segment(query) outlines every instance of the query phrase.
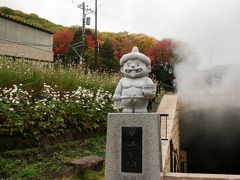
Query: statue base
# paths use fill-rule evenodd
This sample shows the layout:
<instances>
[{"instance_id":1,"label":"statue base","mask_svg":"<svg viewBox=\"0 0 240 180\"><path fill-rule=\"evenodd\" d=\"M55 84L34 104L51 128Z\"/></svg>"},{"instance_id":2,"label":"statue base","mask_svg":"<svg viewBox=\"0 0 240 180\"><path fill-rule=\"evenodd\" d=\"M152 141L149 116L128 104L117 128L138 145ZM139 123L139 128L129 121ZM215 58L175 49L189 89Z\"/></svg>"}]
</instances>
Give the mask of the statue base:
<instances>
[{"instance_id":1,"label":"statue base","mask_svg":"<svg viewBox=\"0 0 240 180\"><path fill-rule=\"evenodd\" d=\"M108 115L107 136L106 154L105 167L105 179L108 180L156 180L160 179L161 161L160 117L159 113L111 113Z\"/></svg>"}]
</instances>

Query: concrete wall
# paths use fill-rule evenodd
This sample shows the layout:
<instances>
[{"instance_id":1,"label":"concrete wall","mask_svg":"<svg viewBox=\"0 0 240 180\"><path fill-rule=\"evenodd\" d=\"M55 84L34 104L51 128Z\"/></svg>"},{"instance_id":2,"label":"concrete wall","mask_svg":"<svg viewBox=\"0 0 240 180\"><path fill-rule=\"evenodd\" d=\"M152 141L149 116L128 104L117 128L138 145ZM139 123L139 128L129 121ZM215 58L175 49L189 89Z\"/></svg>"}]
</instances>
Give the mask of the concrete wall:
<instances>
[{"instance_id":1,"label":"concrete wall","mask_svg":"<svg viewBox=\"0 0 240 180\"><path fill-rule=\"evenodd\" d=\"M157 111L161 114L168 114L167 123L166 125L166 121L165 117L161 117L161 129L162 153L163 169L163 173L168 172L174 171L176 172L180 172L180 165L181 167L180 158L180 127L179 112L177 104L177 96L175 95L164 95ZM174 160L174 156L175 158L175 163Z\"/></svg>"},{"instance_id":2,"label":"concrete wall","mask_svg":"<svg viewBox=\"0 0 240 180\"><path fill-rule=\"evenodd\" d=\"M240 179L240 175L220 174L216 174L210 173L206 174L196 173L181 173L186 172L187 158L186 152L180 150L183 148L183 143L180 141L183 140L181 131L184 132L189 132L189 126L185 129L180 128L180 124L182 126L183 121L187 121L182 117L182 111L187 109L183 109L177 102L177 95L165 95L162 100L157 111L161 114L169 114L167 128L167 137L165 132L166 126L165 119L161 119L162 153L162 166L163 166L161 174L162 179L167 180L181 179L190 180L198 179L209 180L215 180ZM234 109L231 111L226 111L228 112L226 117L218 116L218 124L224 120L225 118L228 123L233 124L233 126L229 126L229 131L233 132L232 134L230 132L226 133L233 136L234 139L238 139L235 137L239 137L239 126L237 120L240 117L233 113L234 111L239 112L239 110ZM213 131L216 130L221 132L223 131L218 125L218 128L211 128L211 135L218 134ZM218 138L216 139L222 139L227 146L230 138ZM230 154L231 157L234 153L238 154L240 148L233 147L229 149L236 149L236 152ZM219 158L220 162L224 161L224 157L228 154L222 154ZM194 135L199 133L195 128L191 134ZM201 149L207 149L207 146L201 144ZM202 119L204 119L203 113L200 113ZM192 139L198 143L198 138ZM213 137L209 135L207 139L211 139ZM199 123L205 127L204 122ZM213 112L212 109L208 109L208 111ZM215 144L211 143L211 146L216 146ZM196 118L192 118L193 121L196 121ZM174 163L177 165L173 169ZM239 170L239 165L235 167ZM238 136L233 133L236 131L235 133L238 133ZM192 123L190 128L194 129L193 128ZM217 144L221 144L222 148L225 147L220 143ZM205 153L201 150L201 154ZM198 153L198 157L202 158ZM175 155L175 163L173 160ZM197 128L202 127L198 125ZM225 137L223 136L217 136L218 137ZM176 171L178 173L172 173ZM210 118L211 120L214 118ZM193 147L191 144L191 148Z\"/></svg>"},{"instance_id":3,"label":"concrete wall","mask_svg":"<svg viewBox=\"0 0 240 180\"><path fill-rule=\"evenodd\" d=\"M198 173L194 174L190 173L166 173L162 176L164 180L238 180L240 179L240 175L235 175L219 174L202 174Z\"/></svg>"},{"instance_id":4,"label":"concrete wall","mask_svg":"<svg viewBox=\"0 0 240 180\"><path fill-rule=\"evenodd\" d=\"M176 108L175 114L174 118L173 123L173 128L171 132L171 136L170 141L171 139L172 144L169 145L172 146L172 154L168 154L171 156L171 155L176 159L172 161L175 161L173 162L175 167L174 172L181 172L180 165L181 165L180 154L180 125L179 110L177 105Z\"/></svg>"},{"instance_id":5,"label":"concrete wall","mask_svg":"<svg viewBox=\"0 0 240 180\"><path fill-rule=\"evenodd\" d=\"M11 21L0 17L0 54L5 55L11 56L22 57L32 59L37 59L45 61L53 61L53 54L52 50L53 44L53 35L49 33L20 24Z\"/></svg>"}]
</instances>

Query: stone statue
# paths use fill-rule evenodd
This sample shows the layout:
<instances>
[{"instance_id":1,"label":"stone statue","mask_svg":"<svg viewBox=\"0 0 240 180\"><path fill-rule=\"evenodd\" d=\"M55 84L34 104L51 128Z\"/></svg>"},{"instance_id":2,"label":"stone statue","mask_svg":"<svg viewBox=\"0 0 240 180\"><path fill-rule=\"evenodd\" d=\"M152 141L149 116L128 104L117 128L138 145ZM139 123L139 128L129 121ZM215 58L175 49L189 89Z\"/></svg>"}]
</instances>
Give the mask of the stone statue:
<instances>
[{"instance_id":1,"label":"stone statue","mask_svg":"<svg viewBox=\"0 0 240 180\"><path fill-rule=\"evenodd\" d=\"M143 54L139 52L138 47L133 47L132 52L124 55L122 57L120 60L121 72L125 76L119 82L116 88L113 97L114 107L118 109L124 108L122 112L127 113L146 113L147 111L148 100L154 97L156 92L156 88L152 80L148 76L151 71L151 62L149 58Z\"/></svg>"}]
</instances>

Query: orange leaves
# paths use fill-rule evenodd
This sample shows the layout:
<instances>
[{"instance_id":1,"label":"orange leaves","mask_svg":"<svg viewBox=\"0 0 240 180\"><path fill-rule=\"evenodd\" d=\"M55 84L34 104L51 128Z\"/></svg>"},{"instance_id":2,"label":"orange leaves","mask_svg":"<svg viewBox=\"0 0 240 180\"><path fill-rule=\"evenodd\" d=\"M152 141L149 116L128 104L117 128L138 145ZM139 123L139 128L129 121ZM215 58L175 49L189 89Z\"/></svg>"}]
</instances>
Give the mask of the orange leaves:
<instances>
[{"instance_id":1,"label":"orange leaves","mask_svg":"<svg viewBox=\"0 0 240 180\"><path fill-rule=\"evenodd\" d=\"M169 62L173 56L172 51L172 43L170 39L164 39L159 41L152 37L142 34L130 34L127 32L112 33L110 32L98 32L98 45L100 45L99 50L104 45L105 39L109 39L113 50L114 61L116 65L119 63L119 59L125 54L131 52L133 46L137 46L141 52L145 53L152 61L163 62ZM54 41L54 53L56 54L67 55L69 52L69 46L70 44L82 41L82 33L79 31L75 31L67 29L61 32L55 33L53 37ZM87 29L85 37L87 45L85 49L89 48L92 52L95 47L95 36L93 32L89 29ZM75 37L79 36L79 38L75 39L74 34L75 32ZM74 37L74 42L72 41Z\"/></svg>"},{"instance_id":2,"label":"orange leaves","mask_svg":"<svg viewBox=\"0 0 240 180\"><path fill-rule=\"evenodd\" d=\"M158 41L155 39L149 36L142 34L130 34L127 32L112 33L110 32L100 32L99 35L101 38L102 39L109 38L111 42L114 49L114 58L116 62L125 54L131 52L133 46L137 46L142 53L146 48L148 48L154 46Z\"/></svg>"},{"instance_id":3,"label":"orange leaves","mask_svg":"<svg viewBox=\"0 0 240 180\"><path fill-rule=\"evenodd\" d=\"M53 46L53 50L55 54L67 54L69 50L68 45L72 42L74 35L72 31L68 29L65 30L57 33L56 32L53 36L53 40L54 44Z\"/></svg>"},{"instance_id":4,"label":"orange leaves","mask_svg":"<svg viewBox=\"0 0 240 180\"><path fill-rule=\"evenodd\" d=\"M94 49L95 45L94 36L92 35L86 35L86 39L88 47L89 48L90 48Z\"/></svg>"},{"instance_id":5,"label":"orange leaves","mask_svg":"<svg viewBox=\"0 0 240 180\"><path fill-rule=\"evenodd\" d=\"M167 39L164 39L160 41L154 46L145 50L145 54L150 57L151 60L154 61L165 62L169 62L171 58L172 54L172 44L171 40Z\"/></svg>"}]
</instances>

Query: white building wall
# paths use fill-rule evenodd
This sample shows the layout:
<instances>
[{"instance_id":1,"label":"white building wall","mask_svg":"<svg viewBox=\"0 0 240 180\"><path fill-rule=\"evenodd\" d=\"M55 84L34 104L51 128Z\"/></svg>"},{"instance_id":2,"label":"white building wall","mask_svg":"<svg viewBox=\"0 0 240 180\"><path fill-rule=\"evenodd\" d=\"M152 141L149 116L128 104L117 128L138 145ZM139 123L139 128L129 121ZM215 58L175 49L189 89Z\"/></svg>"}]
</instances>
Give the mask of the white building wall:
<instances>
[{"instance_id":1,"label":"white building wall","mask_svg":"<svg viewBox=\"0 0 240 180\"><path fill-rule=\"evenodd\" d=\"M49 61L53 61L53 54L52 50L53 44L53 35L49 33L18 23L0 17L0 54L3 55L21 57L38 60Z\"/></svg>"}]
</instances>

